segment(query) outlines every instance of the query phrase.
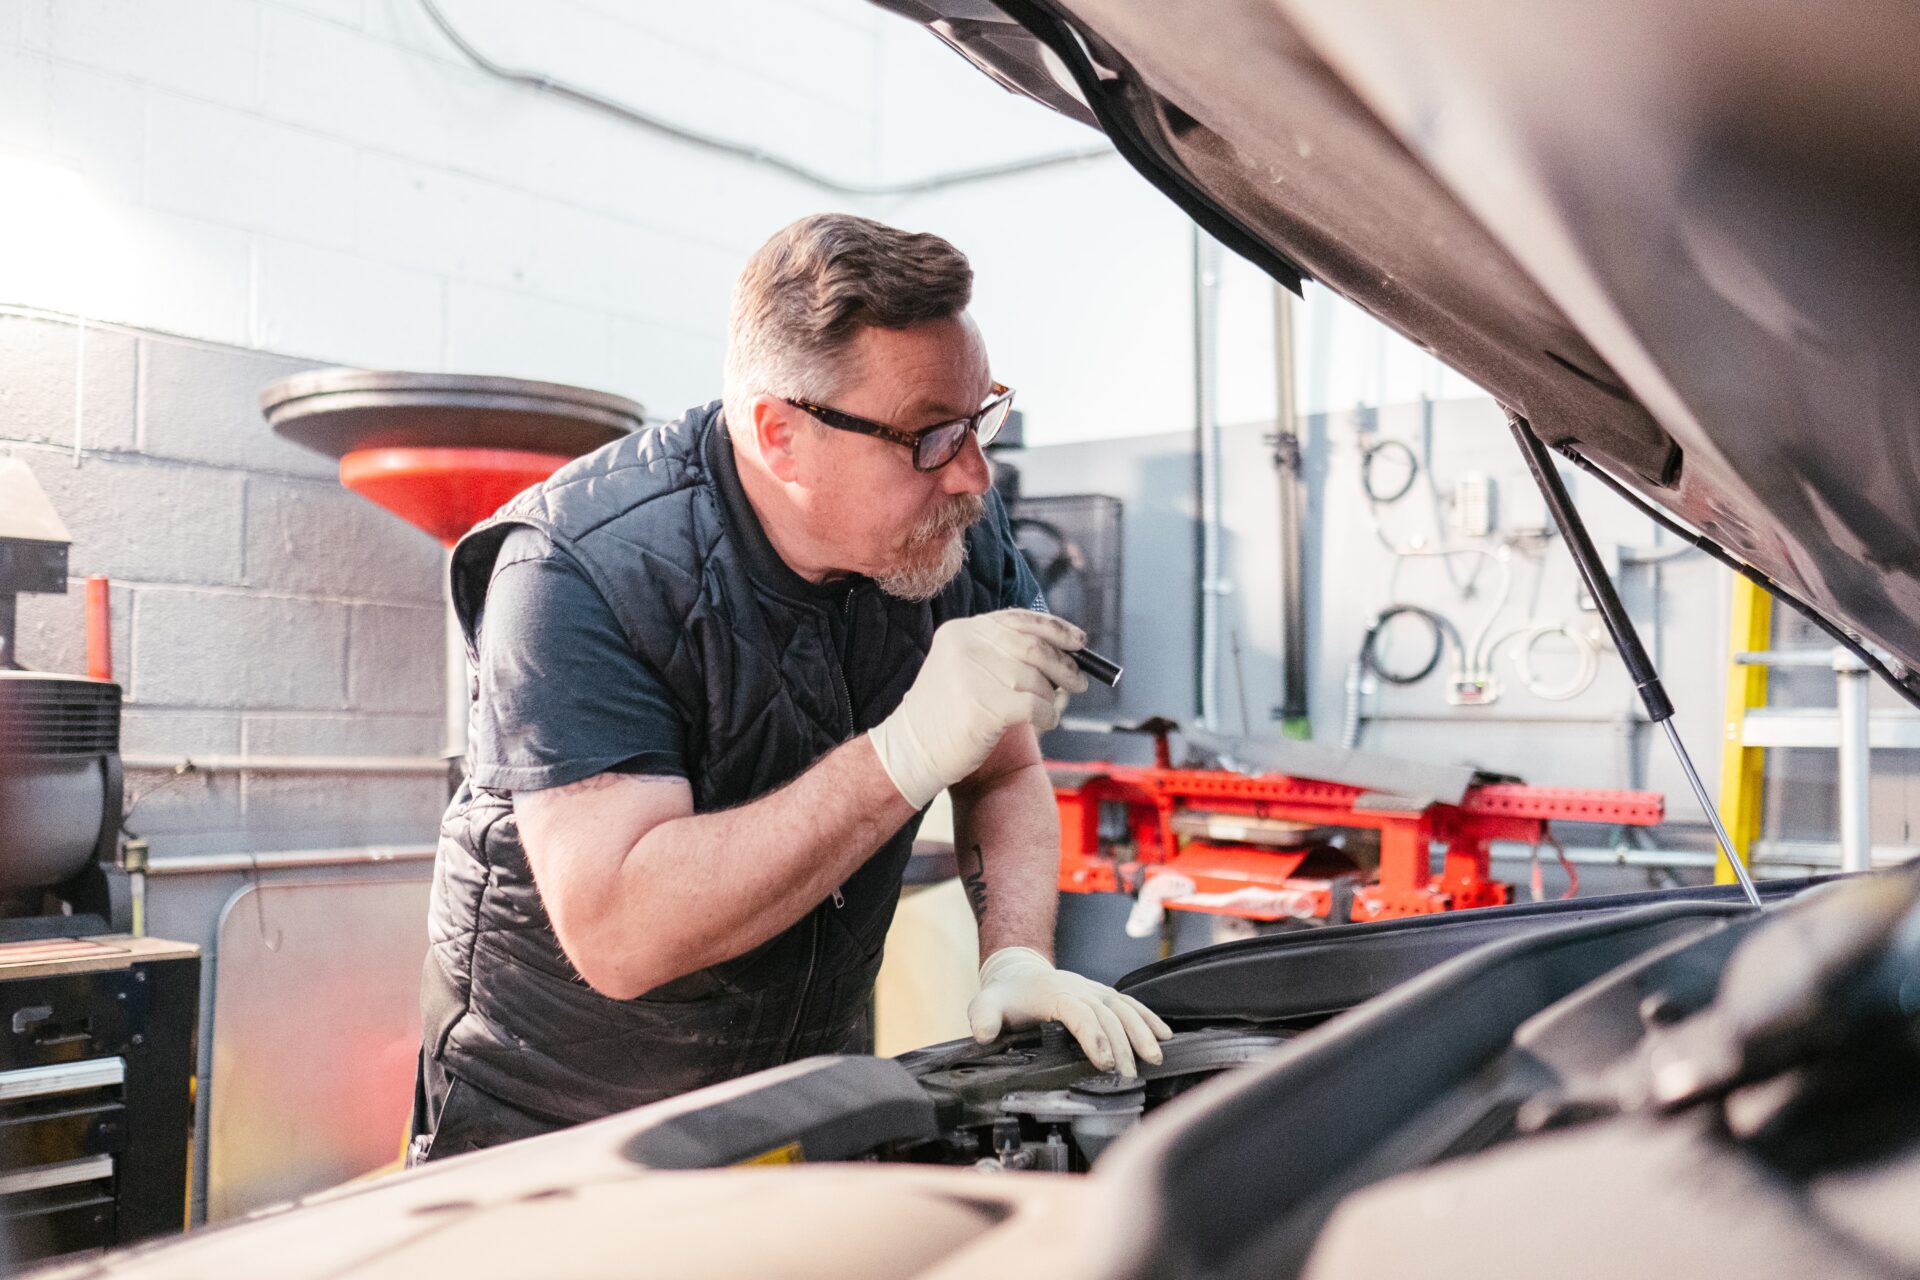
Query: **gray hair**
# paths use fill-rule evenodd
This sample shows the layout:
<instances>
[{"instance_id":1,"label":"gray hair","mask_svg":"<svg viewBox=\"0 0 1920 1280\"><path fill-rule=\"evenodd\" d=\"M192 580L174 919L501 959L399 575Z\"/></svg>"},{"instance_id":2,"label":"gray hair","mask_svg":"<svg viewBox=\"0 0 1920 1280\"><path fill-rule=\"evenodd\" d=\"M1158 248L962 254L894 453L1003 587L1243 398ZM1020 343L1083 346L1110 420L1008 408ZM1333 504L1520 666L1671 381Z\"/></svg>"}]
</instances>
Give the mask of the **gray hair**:
<instances>
[{"instance_id":1,"label":"gray hair","mask_svg":"<svg viewBox=\"0 0 1920 1280\"><path fill-rule=\"evenodd\" d=\"M973 275L968 259L947 240L929 233L907 232L855 215L831 213L808 216L780 230L751 256L733 291L723 399L729 418L745 424L749 399L760 392L827 403L844 385L850 373L843 358L862 326L896 329L959 315L970 302Z\"/></svg>"}]
</instances>

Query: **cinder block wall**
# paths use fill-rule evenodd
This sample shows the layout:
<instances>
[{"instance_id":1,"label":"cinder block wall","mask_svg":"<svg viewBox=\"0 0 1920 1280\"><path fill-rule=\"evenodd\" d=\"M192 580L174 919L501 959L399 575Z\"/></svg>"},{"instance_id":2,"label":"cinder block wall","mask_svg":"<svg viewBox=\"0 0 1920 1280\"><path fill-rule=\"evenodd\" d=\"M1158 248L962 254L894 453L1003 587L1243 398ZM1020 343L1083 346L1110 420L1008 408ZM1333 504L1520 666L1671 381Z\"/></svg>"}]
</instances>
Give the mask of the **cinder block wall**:
<instances>
[{"instance_id":1,"label":"cinder block wall","mask_svg":"<svg viewBox=\"0 0 1920 1280\"><path fill-rule=\"evenodd\" d=\"M188 760L210 756L433 756L443 748L442 552L434 541L339 486L332 460L279 441L259 415L260 388L312 362L120 327L80 326L68 319L0 312L0 451L28 463L72 534L69 594L21 598L20 658L37 670L85 670L84 576L111 578L116 676L127 692L122 750L130 757ZM128 827L150 840L153 856L430 842L445 798L444 780L431 776L134 770L127 772Z\"/></svg>"}]
</instances>

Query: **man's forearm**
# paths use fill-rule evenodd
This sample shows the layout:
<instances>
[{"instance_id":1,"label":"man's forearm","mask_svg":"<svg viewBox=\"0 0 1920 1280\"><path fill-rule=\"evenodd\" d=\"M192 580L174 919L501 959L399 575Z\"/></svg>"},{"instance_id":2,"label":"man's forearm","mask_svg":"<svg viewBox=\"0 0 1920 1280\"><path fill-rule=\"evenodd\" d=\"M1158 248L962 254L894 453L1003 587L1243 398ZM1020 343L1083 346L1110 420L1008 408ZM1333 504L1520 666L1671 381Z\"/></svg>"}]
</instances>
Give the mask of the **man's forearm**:
<instances>
[{"instance_id":1,"label":"man's forearm","mask_svg":"<svg viewBox=\"0 0 1920 1280\"><path fill-rule=\"evenodd\" d=\"M1007 946L1025 946L1051 958L1058 883L1058 816L1054 794L1043 764L1036 758L996 777L954 789L956 850L962 880L979 926L980 955L984 958Z\"/></svg>"},{"instance_id":2,"label":"man's forearm","mask_svg":"<svg viewBox=\"0 0 1920 1280\"><path fill-rule=\"evenodd\" d=\"M617 994L639 994L673 979L745 953L791 926L850 877L913 813L883 770L865 734L832 751L788 785L737 808L673 819L650 829L625 855L598 929L599 954L612 961L613 975L595 986L620 988Z\"/></svg>"}]
</instances>

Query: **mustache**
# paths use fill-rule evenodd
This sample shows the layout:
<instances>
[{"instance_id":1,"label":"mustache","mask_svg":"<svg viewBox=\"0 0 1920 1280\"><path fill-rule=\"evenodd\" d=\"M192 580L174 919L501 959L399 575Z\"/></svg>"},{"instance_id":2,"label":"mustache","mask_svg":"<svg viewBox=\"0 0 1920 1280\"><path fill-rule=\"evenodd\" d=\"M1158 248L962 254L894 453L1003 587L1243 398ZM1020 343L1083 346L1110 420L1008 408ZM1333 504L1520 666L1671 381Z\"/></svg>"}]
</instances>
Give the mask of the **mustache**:
<instances>
[{"instance_id":1,"label":"mustache","mask_svg":"<svg viewBox=\"0 0 1920 1280\"><path fill-rule=\"evenodd\" d=\"M957 495L953 501L928 516L908 536L909 545L920 545L933 541L942 540L975 524L984 516L985 502L979 495Z\"/></svg>"}]
</instances>

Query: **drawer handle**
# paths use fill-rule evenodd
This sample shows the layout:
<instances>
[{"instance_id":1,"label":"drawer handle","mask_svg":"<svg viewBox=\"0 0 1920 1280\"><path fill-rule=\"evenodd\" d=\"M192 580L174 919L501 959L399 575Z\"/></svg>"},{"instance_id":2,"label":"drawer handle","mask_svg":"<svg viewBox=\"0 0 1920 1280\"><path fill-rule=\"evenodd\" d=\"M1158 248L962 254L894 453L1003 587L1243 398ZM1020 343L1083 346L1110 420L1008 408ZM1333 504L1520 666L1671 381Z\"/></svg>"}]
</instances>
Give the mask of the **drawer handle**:
<instances>
[{"instance_id":1,"label":"drawer handle","mask_svg":"<svg viewBox=\"0 0 1920 1280\"><path fill-rule=\"evenodd\" d=\"M125 1061L118 1057L113 1057L19 1069L0 1073L0 1102L8 1102L124 1084L125 1078Z\"/></svg>"}]
</instances>

